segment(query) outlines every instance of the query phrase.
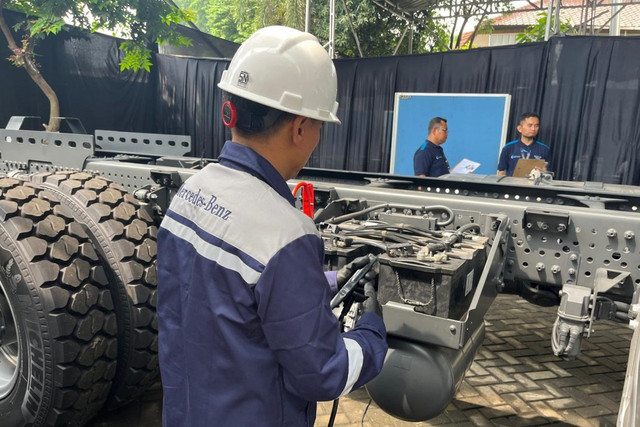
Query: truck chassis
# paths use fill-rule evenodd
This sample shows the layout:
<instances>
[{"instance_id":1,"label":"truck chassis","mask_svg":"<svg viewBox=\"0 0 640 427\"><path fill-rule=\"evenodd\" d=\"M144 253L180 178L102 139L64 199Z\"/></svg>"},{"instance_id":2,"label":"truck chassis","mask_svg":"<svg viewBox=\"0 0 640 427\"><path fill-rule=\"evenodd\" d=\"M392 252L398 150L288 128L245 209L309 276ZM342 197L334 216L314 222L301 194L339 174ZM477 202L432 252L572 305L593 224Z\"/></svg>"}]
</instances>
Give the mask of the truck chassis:
<instances>
[{"instance_id":1,"label":"truck chassis","mask_svg":"<svg viewBox=\"0 0 640 427\"><path fill-rule=\"evenodd\" d=\"M399 418L417 421L436 417L454 396L484 337L484 316L497 294L508 288L533 303L558 306L557 319L551 332L554 355L572 359L580 354L581 343L593 333L595 321L622 321L634 330L618 424L639 424L638 399L640 264L637 241L640 225L640 190L633 187L596 183L555 181L544 173L529 180L495 176L451 175L435 179L374 173L305 169L290 184L292 189L301 182L313 184L314 220L325 243L326 268L335 268L366 252L380 255L379 290L390 347L382 374L366 387L380 408ZM20 130L22 118L17 117L0 134L0 298L0 414L6 414L11 425L83 425L102 407L114 408L133 400L157 378L156 261L156 230L170 202L186 179L214 160L189 157L190 139L184 136L97 131L92 135Z\"/></svg>"}]
</instances>

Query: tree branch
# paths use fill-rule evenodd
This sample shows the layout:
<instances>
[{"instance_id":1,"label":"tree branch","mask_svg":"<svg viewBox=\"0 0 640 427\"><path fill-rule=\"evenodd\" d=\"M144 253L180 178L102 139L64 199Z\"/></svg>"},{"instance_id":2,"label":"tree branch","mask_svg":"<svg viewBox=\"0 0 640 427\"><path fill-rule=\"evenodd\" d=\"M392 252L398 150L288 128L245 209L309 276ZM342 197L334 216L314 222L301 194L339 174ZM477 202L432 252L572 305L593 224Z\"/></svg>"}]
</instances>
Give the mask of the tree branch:
<instances>
[{"instance_id":1,"label":"tree branch","mask_svg":"<svg viewBox=\"0 0 640 427\"><path fill-rule=\"evenodd\" d=\"M60 116L59 101L55 92L50 86L41 74L32 58L35 41L30 36L24 40L22 48L18 47L14 37L7 24L2 11L3 0L0 0L0 28L8 43L9 49L13 52L15 60L14 61L17 66L23 68L48 99L50 104L49 124L43 124L46 131L54 132L59 129L60 120L57 118Z\"/></svg>"},{"instance_id":2,"label":"tree branch","mask_svg":"<svg viewBox=\"0 0 640 427\"><path fill-rule=\"evenodd\" d=\"M7 40L9 49L15 54L19 48L16 43L14 38L5 20L3 13L3 0L0 0L0 28L6 39Z\"/></svg>"}]
</instances>

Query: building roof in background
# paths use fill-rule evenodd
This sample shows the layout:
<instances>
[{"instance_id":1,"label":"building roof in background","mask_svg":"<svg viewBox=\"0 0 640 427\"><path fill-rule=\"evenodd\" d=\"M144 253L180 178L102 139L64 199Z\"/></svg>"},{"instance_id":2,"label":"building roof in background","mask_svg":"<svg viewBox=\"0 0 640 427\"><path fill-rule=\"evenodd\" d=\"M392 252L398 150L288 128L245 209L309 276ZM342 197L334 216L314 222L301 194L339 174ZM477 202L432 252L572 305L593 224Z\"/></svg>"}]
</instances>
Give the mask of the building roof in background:
<instances>
[{"instance_id":1,"label":"building roof in background","mask_svg":"<svg viewBox=\"0 0 640 427\"><path fill-rule=\"evenodd\" d=\"M506 27L527 27L535 24L538 19L538 14L542 13L546 13L546 5L543 10L537 9L530 5L528 5L494 19L491 26L495 29L502 29ZM563 0L560 14L562 20L570 20L571 24L575 26L580 25L581 22L586 21L588 27L591 27L592 8L583 9L583 4L582 0ZM620 18L620 30L640 30L640 3L636 2L631 3L629 0L623 0L615 3L624 3L619 14ZM609 21L611 18L611 0L603 0L595 9L595 19L593 19L595 28L609 28ZM583 16L585 11L587 16Z\"/></svg>"}]
</instances>

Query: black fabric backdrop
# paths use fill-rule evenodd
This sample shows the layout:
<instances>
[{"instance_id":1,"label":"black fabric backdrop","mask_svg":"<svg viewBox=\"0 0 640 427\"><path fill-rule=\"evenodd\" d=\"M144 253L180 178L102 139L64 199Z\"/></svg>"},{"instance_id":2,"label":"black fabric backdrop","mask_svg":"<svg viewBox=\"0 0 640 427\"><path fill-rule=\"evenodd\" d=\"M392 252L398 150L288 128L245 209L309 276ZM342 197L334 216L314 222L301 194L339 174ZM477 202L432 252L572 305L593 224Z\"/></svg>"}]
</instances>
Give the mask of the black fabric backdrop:
<instances>
[{"instance_id":1,"label":"black fabric backdrop","mask_svg":"<svg viewBox=\"0 0 640 427\"><path fill-rule=\"evenodd\" d=\"M36 49L36 60L41 66L42 74L59 98L61 116L80 118L89 132L97 128L127 131L152 131L155 126L154 110L156 73L120 71L121 53L118 48L120 40L101 34L87 34L72 28L54 37L46 37ZM0 36L0 126L5 126L10 116L39 116L48 121L49 104L46 98L24 71L15 67L6 59L11 53L4 38ZM3 9L7 22L11 25L21 18L19 14Z\"/></svg>"},{"instance_id":2,"label":"black fabric backdrop","mask_svg":"<svg viewBox=\"0 0 640 427\"><path fill-rule=\"evenodd\" d=\"M563 37L541 43L412 56L335 60L339 81L340 125L327 124L324 128L321 143L308 164L314 167L381 172L387 172L389 165L394 92L508 93L512 95L509 139L516 139L515 120L521 112L536 111L543 117L539 139L551 145L558 178L640 185L640 163L637 155L640 142L640 37ZM65 33L64 37L47 38L39 50L43 73L60 97L62 115L80 118L89 132L98 129L184 134L193 136L193 156L216 157L229 134L220 121L221 94L216 85L229 60L156 55L151 73L119 72L118 40L106 36ZM48 103L23 71L14 68L6 61L0 61L0 125L12 115L48 115Z\"/></svg>"}]
</instances>

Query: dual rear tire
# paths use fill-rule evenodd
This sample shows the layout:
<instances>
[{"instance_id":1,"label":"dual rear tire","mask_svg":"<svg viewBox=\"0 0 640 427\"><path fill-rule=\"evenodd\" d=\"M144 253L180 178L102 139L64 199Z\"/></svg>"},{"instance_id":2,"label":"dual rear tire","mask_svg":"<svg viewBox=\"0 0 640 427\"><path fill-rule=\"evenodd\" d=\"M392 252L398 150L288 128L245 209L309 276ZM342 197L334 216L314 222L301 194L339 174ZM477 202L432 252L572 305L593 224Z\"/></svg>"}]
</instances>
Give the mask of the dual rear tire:
<instances>
[{"instance_id":1,"label":"dual rear tire","mask_svg":"<svg viewBox=\"0 0 640 427\"><path fill-rule=\"evenodd\" d=\"M28 182L0 176L0 418L2 426L83 425L103 407L114 408L134 400L158 378L156 300L156 230L151 215L123 188L100 177L81 172L60 172L32 175Z\"/></svg>"}]
</instances>

